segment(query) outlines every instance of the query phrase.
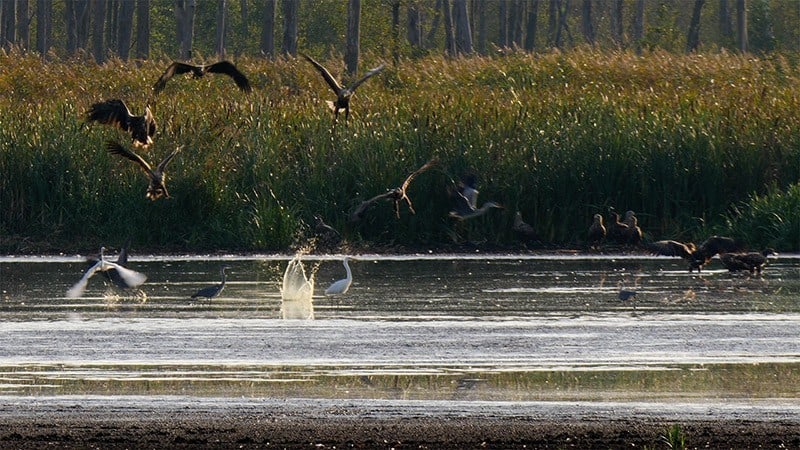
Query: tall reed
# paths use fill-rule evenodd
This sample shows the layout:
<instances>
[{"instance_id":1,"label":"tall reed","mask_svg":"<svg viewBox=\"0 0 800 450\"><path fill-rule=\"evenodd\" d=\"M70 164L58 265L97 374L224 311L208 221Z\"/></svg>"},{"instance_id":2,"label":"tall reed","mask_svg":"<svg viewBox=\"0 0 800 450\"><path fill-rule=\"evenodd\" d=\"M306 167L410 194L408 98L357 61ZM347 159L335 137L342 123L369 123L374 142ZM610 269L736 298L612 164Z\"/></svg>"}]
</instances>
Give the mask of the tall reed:
<instances>
[{"instance_id":1,"label":"tall reed","mask_svg":"<svg viewBox=\"0 0 800 450\"><path fill-rule=\"evenodd\" d=\"M797 67L777 56L765 59L727 54L692 55L578 52L447 59L436 57L403 61L361 86L353 101L351 119L335 124L323 101L333 96L318 74L303 60L240 59L235 63L252 79L253 94L244 95L223 75L195 80L177 76L157 98L150 89L168 61L109 62L101 66L76 61L44 62L32 55L0 54L0 251L79 250L127 237L155 251L284 250L308 237L315 214L341 230L349 241L362 245L439 246L451 243L454 235L504 246L518 245L510 228L516 209L538 230L546 244L581 247L593 213L633 209L648 238L700 239L712 232L737 232L730 212L767 193L783 192L800 180L800 124ZM92 102L121 97L136 114L149 104L160 127L154 147L142 155L155 162L178 145L186 146L168 168L170 199L151 202L144 197L146 179L132 163L104 152L105 139L130 140L112 127L84 123L83 115ZM469 170L479 174L480 201L497 200L506 208L464 227L450 221L447 189ZM399 185L406 176L433 156L439 158L438 168L420 175L408 189L417 214L403 210L397 220L389 203L375 205L361 223L349 224L347 216L361 201ZM797 240L776 237L774 246L797 250ZM379 61L367 54L364 68ZM328 62L335 72L343 72L341 64Z\"/></svg>"}]
</instances>

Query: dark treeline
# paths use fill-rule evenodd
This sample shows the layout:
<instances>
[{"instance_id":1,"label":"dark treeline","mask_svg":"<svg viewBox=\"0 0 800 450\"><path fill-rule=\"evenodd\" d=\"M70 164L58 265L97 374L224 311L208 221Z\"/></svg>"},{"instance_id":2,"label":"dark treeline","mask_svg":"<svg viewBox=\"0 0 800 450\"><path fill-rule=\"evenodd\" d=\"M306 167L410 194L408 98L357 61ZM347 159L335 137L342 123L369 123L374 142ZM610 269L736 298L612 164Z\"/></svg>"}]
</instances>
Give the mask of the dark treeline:
<instances>
[{"instance_id":1,"label":"dark treeline","mask_svg":"<svg viewBox=\"0 0 800 450\"><path fill-rule=\"evenodd\" d=\"M89 55L100 63L111 56L143 59L154 57L189 59L199 55L295 55L299 47L345 55L352 73L360 49L398 56L419 56L436 52L451 54L484 54L509 48L537 52L588 45L601 49L651 50L660 49L675 52L723 49L751 52L800 51L800 4L793 0L332 0L1 0L0 5L0 44L7 49L12 46L54 56Z\"/></svg>"}]
</instances>

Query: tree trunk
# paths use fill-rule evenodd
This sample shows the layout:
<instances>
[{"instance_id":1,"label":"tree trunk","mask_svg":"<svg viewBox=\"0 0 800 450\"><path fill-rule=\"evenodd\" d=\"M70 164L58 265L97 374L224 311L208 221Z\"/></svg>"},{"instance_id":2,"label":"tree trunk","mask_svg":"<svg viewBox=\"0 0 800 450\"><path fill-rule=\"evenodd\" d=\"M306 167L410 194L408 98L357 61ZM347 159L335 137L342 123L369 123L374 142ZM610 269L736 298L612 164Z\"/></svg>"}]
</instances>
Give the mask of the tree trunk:
<instances>
[{"instance_id":1,"label":"tree trunk","mask_svg":"<svg viewBox=\"0 0 800 450\"><path fill-rule=\"evenodd\" d=\"M459 54L471 54L473 50L472 36L466 0L453 0L453 17L455 24L456 49Z\"/></svg>"},{"instance_id":2,"label":"tree trunk","mask_svg":"<svg viewBox=\"0 0 800 450\"><path fill-rule=\"evenodd\" d=\"M392 45L392 56L395 63L399 61L400 53L399 55L400 23L400 0L392 0L391 5L392 23L391 27Z\"/></svg>"},{"instance_id":3,"label":"tree trunk","mask_svg":"<svg viewBox=\"0 0 800 450\"><path fill-rule=\"evenodd\" d=\"M444 18L445 28L445 50L447 55L452 57L456 55L455 35L450 0L442 0L442 10Z\"/></svg>"},{"instance_id":4,"label":"tree trunk","mask_svg":"<svg viewBox=\"0 0 800 450\"><path fill-rule=\"evenodd\" d=\"M477 24L477 51L481 54L487 54L487 44L488 38L487 25L486 2L482 1L478 1L475 5L476 6Z\"/></svg>"},{"instance_id":5,"label":"tree trunk","mask_svg":"<svg viewBox=\"0 0 800 450\"><path fill-rule=\"evenodd\" d=\"M196 5L196 0L176 0L175 11L176 18L177 36L179 44L179 59L188 60L192 58L192 52L194 24L194 20Z\"/></svg>"},{"instance_id":6,"label":"tree trunk","mask_svg":"<svg viewBox=\"0 0 800 450\"><path fill-rule=\"evenodd\" d=\"M223 59L226 53L225 48L225 33L227 18L226 9L227 11L227 4L226 0L217 0L216 28L215 37L215 51L218 59Z\"/></svg>"},{"instance_id":7,"label":"tree trunk","mask_svg":"<svg viewBox=\"0 0 800 450\"><path fill-rule=\"evenodd\" d=\"M106 49L114 49L116 52L117 44L117 30L119 6L119 0L108 0L106 3L106 20L105 43Z\"/></svg>"},{"instance_id":8,"label":"tree trunk","mask_svg":"<svg viewBox=\"0 0 800 450\"><path fill-rule=\"evenodd\" d=\"M264 14L262 23L261 42L260 46L262 54L273 60L275 56L275 44L274 40L275 22L275 14L276 0L265 0L264 5Z\"/></svg>"},{"instance_id":9,"label":"tree trunk","mask_svg":"<svg viewBox=\"0 0 800 450\"><path fill-rule=\"evenodd\" d=\"M719 0L719 31L721 38L721 47L727 47L733 43L733 27L730 3L729 0Z\"/></svg>"},{"instance_id":10,"label":"tree trunk","mask_svg":"<svg viewBox=\"0 0 800 450\"><path fill-rule=\"evenodd\" d=\"M552 48L557 47L558 21L558 13L560 9L560 0L550 0L548 10L548 46Z\"/></svg>"},{"instance_id":11,"label":"tree trunk","mask_svg":"<svg viewBox=\"0 0 800 450\"><path fill-rule=\"evenodd\" d=\"M351 76L355 76L358 72L360 45L360 26L361 0L349 0L348 7L346 38L346 47L344 56L346 69Z\"/></svg>"},{"instance_id":12,"label":"tree trunk","mask_svg":"<svg viewBox=\"0 0 800 450\"><path fill-rule=\"evenodd\" d=\"M46 56L49 50L50 42L51 18L52 10L52 2L49 0L37 0L36 25L36 43L37 51L44 57Z\"/></svg>"},{"instance_id":13,"label":"tree trunk","mask_svg":"<svg viewBox=\"0 0 800 450\"><path fill-rule=\"evenodd\" d=\"M582 30L584 37L586 41L589 45L594 46L595 42L595 36L592 19L592 0L583 0L582 7Z\"/></svg>"},{"instance_id":14,"label":"tree trunk","mask_svg":"<svg viewBox=\"0 0 800 450\"><path fill-rule=\"evenodd\" d=\"M528 11L527 20L525 44L525 49L530 52L535 50L536 35L538 30L538 18L539 0L531 0Z\"/></svg>"},{"instance_id":15,"label":"tree trunk","mask_svg":"<svg viewBox=\"0 0 800 450\"><path fill-rule=\"evenodd\" d=\"M105 62L106 54L104 35L105 26L106 2L105 0L92 0L92 13L93 17L92 26L92 53L95 60L99 65Z\"/></svg>"},{"instance_id":16,"label":"tree trunk","mask_svg":"<svg viewBox=\"0 0 800 450\"><path fill-rule=\"evenodd\" d=\"M137 0L137 6L136 51L136 58L141 59L145 59L149 58L150 46L150 0Z\"/></svg>"},{"instance_id":17,"label":"tree trunk","mask_svg":"<svg viewBox=\"0 0 800 450\"><path fill-rule=\"evenodd\" d=\"M26 49L30 48L30 22L31 18L29 10L29 0L18 0L17 11L17 15L16 19L17 23L17 43L22 49Z\"/></svg>"},{"instance_id":18,"label":"tree trunk","mask_svg":"<svg viewBox=\"0 0 800 450\"><path fill-rule=\"evenodd\" d=\"M88 42L90 23L89 4L89 0L75 0L76 30L76 45L78 49L84 50L88 48Z\"/></svg>"},{"instance_id":19,"label":"tree trunk","mask_svg":"<svg viewBox=\"0 0 800 450\"><path fill-rule=\"evenodd\" d=\"M563 7L559 3L558 12L558 22L555 43L556 41L556 47L560 49L563 47L563 43L562 30L566 32L571 42L573 42L569 31L567 19L568 17L568 13L570 9L569 0L565 0Z\"/></svg>"},{"instance_id":20,"label":"tree trunk","mask_svg":"<svg viewBox=\"0 0 800 450\"><path fill-rule=\"evenodd\" d=\"M512 7L511 36L512 45L516 48L523 48L523 43L524 32L523 27L523 19L525 15L525 0L515 0Z\"/></svg>"},{"instance_id":21,"label":"tree trunk","mask_svg":"<svg viewBox=\"0 0 800 450\"><path fill-rule=\"evenodd\" d=\"M75 54L77 49L77 41L76 34L77 24L75 0L65 0L65 21L66 43L65 49L67 54L71 56Z\"/></svg>"},{"instance_id":22,"label":"tree trunk","mask_svg":"<svg viewBox=\"0 0 800 450\"><path fill-rule=\"evenodd\" d=\"M429 45L431 49L434 45L436 35L441 22L442 0L436 0L433 10L434 15L432 21L431 27L426 37L424 44Z\"/></svg>"},{"instance_id":23,"label":"tree trunk","mask_svg":"<svg viewBox=\"0 0 800 450\"><path fill-rule=\"evenodd\" d=\"M749 44L747 28L747 0L737 0L736 4L737 10L737 23L738 45L739 51L744 53L749 50Z\"/></svg>"},{"instance_id":24,"label":"tree trunk","mask_svg":"<svg viewBox=\"0 0 800 450\"><path fill-rule=\"evenodd\" d=\"M632 36L636 53L641 55L644 36L645 6L645 0L636 0L634 12L632 31Z\"/></svg>"},{"instance_id":25,"label":"tree trunk","mask_svg":"<svg viewBox=\"0 0 800 450\"><path fill-rule=\"evenodd\" d=\"M284 56L296 56L297 52L298 18L299 0L282 0L284 19L283 52Z\"/></svg>"},{"instance_id":26,"label":"tree trunk","mask_svg":"<svg viewBox=\"0 0 800 450\"><path fill-rule=\"evenodd\" d=\"M508 2L505 0L501 0L498 5L498 41L497 43L500 48L505 48L509 46L509 42L508 35L509 37L508 26Z\"/></svg>"},{"instance_id":27,"label":"tree trunk","mask_svg":"<svg viewBox=\"0 0 800 450\"><path fill-rule=\"evenodd\" d=\"M610 20L611 34L612 40L618 48L622 48L624 44L623 37L623 0L612 0L611 3Z\"/></svg>"},{"instance_id":28,"label":"tree trunk","mask_svg":"<svg viewBox=\"0 0 800 450\"><path fill-rule=\"evenodd\" d=\"M2 17L0 20L2 27L0 30L0 40L3 48L9 48L16 42L16 12L17 4L16 0L5 0L0 5L0 9L2 9Z\"/></svg>"},{"instance_id":29,"label":"tree trunk","mask_svg":"<svg viewBox=\"0 0 800 450\"><path fill-rule=\"evenodd\" d=\"M699 37L700 27L701 11L704 4L705 0L695 0L692 16L687 37L687 41L686 52L689 53L696 51L699 46Z\"/></svg>"},{"instance_id":30,"label":"tree trunk","mask_svg":"<svg viewBox=\"0 0 800 450\"><path fill-rule=\"evenodd\" d=\"M117 36L117 54L121 59L126 60L129 58L131 46L132 32L135 4L133 1L123 1L120 3L119 14L119 24Z\"/></svg>"},{"instance_id":31,"label":"tree trunk","mask_svg":"<svg viewBox=\"0 0 800 450\"><path fill-rule=\"evenodd\" d=\"M409 2L407 9L407 22L406 27L407 33L407 39L410 45L415 48L420 48L422 43L422 35L421 18L419 6L416 2Z\"/></svg>"}]
</instances>

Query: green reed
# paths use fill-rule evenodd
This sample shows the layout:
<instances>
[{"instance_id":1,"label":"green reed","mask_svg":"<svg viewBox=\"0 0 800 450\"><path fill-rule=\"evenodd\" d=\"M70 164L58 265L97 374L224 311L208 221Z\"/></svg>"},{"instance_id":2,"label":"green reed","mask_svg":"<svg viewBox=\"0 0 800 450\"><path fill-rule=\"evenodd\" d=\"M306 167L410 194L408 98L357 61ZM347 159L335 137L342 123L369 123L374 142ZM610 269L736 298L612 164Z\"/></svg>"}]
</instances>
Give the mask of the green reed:
<instances>
[{"instance_id":1,"label":"green reed","mask_svg":"<svg viewBox=\"0 0 800 450\"><path fill-rule=\"evenodd\" d=\"M466 239L504 246L518 246L510 227L517 209L539 232L546 244L581 247L593 213L633 209L648 238L702 239L711 232L735 234L761 244L751 222L772 231L788 220L785 208L798 211L798 198L788 190L800 181L800 126L797 67L780 57L758 58L724 54L692 55L575 52L532 56L523 54L450 60L437 57L404 61L364 84L354 98L349 125L341 118L335 126L323 101L333 95L313 68L303 60L237 59L254 86L253 94L243 95L228 78L213 75L197 81L176 76L157 98L150 89L168 61L109 62L101 66L79 61L41 62L35 55L0 55L0 203L0 246L6 251L81 249L131 236L139 247L161 250L286 250L308 238L316 214L343 232L349 241L362 246L443 246ZM146 178L131 162L105 153L104 140L118 139L129 146L129 139L110 127L84 123L83 116L92 103L113 97L123 98L135 114L149 104L160 127L154 147L142 155L154 165L176 146L185 146L166 171L171 198L151 202L144 197ZM449 220L447 191L468 170L479 174L480 201L496 200L506 208L462 226ZM403 206L398 220L390 203L374 205L362 222L349 224L347 216L361 201L400 185L407 174L435 156L438 167L419 176L409 188L416 215ZM769 244L783 250L800 248L791 228L770 234ZM784 198L775 214L755 212L779 206L761 206L764 198ZM367 54L361 67L371 67L382 58ZM341 63L329 62L334 72L343 73Z\"/></svg>"}]
</instances>

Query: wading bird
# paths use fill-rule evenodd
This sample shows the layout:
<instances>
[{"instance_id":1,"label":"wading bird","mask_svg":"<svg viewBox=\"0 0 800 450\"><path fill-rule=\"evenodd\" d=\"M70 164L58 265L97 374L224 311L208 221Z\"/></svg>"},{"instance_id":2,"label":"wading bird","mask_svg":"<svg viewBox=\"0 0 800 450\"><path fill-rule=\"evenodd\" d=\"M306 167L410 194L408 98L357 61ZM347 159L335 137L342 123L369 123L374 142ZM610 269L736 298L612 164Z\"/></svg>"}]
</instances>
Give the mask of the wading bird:
<instances>
[{"instance_id":1,"label":"wading bird","mask_svg":"<svg viewBox=\"0 0 800 450\"><path fill-rule=\"evenodd\" d=\"M166 178L165 169L167 165L183 147L179 147L159 163L155 170L137 154L127 149L117 142L107 141L106 147L110 153L124 157L138 164L148 176L150 181L146 193L146 197L154 201L162 196L169 198L169 195L165 185Z\"/></svg>"},{"instance_id":2,"label":"wading bird","mask_svg":"<svg viewBox=\"0 0 800 450\"><path fill-rule=\"evenodd\" d=\"M103 272L111 270L115 270L118 275L124 282L127 287L131 288L135 288L144 283L147 277L143 274L126 268L113 262L105 261L104 256L105 248L101 246L99 260L86 271L81 279L67 291L66 297L71 298L78 298L83 295L87 286L89 280L96 272Z\"/></svg>"},{"instance_id":3,"label":"wading bird","mask_svg":"<svg viewBox=\"0 0 800 450\"><path fill-rule=\"evenodd\" d=\"M752 274L760 274L767 263L768 256L777 254L774 249L768 248L760 252L738 253L724 253L720 255L720 260L725 267L731 272L742 271L748 271Z\"/></svg>"},{"instance_id":4,"label":"wading bird","mask_svg":"<svg viewBox=\"0 0 800 450\"><path fill-rule=\"evenodd\" d=\"M521 240L530 242L540 240L538 235L532 226L523 220L521 212L517 211L515 214L514 222L512 226L512 230L514 231Z\"/></svg>"},{"instance_id":5,"label":"wading bird","mask_svg":"<svg viewBox=\"0 0 800 450\"><path fill-rule=\"evenodd\" d=\"M636 291L621 289L618 294L619 299L623 301L626 301L632 298L636 297L637 294Z\"/></svg>"},{"instance_id":6,"label":"wading bird","mask_svg":"<svg viewBox=\"0 0 800 450\"><path fill-rule=\"evenodd\" d=\"M153 88L156 95L163 90L167 82L176 74L192 73L194 78L201 78L207 73L215 73L224 74L230 76L238 87L245 92L250 92L251 88L248 80L244 74L238 70L236 66L229 61L221 61L208 65L194 65L175 61L171 64L160 77Z\"/></svg>"},{"instance_id":7,"label":"wading bird","mask_svg":"<svg viewBox=\"0 0 800 450\"><path fill-rule=\"evenodd\" d=\"M595 248L599 246L602 241L606 238L607 231L603 223L603 218L601 214L594 214L593 218L593 222L590 226L588 232L588 241L591 247Z\"/></svg>"},{"instance_id":8,"label":"wading bird","mask_svg":"<svg viewBox=\"0 0 800 450\"><path fill-rule=\"evenodd\" d=\"M133 286L128 285L125 279L120 276L118 271L114 268L102 272L105 277L120 289L129 289ZM116 264L122 267L127 268L128 253L131 241L129 238L119 252L117 257ZM90 259L89 261L92 265L96 264L99 260Z\"/></svg>"},{"instance_id":9,"label":"wading bird","mask_svg":"<svg viewBox=\"0 0 800 450\"><path fill-rule=\"evenodd\" d=\"M325 295L334 295L345 294L348 290L351 284L353 279L351 270L348 263L350 257L346 255L343 259L343 264L345 268L346 272L346 278L336 281L329 286L325 291Z\"/></svg>"},{"instance_id":10,"label":"wading bird","mask_svg":"<svg viewBox=\"0 0 800 450\"><path fill-rule=\"evenodd\" d=\"M211 299L218 296L223 290L225 286L226 282L226 275L225 270L231 268L228 266L223 266L220 268L221 278L221 283L216 285L210 286L199 290L194 294L190 297L193 299L200 297L204 297L207 299Z\"/></svg>"},{"instance_id":11,"label":"wading bird","mask_svg":"<svg viewBox=\"0 0 800 450\"><path fill-rule=\"evenodd\" d=\"M112 99L104 102L96 103L92 105L87 113L87 120L113 126L130 133L135 147L149 147L153 142L153 138L156 132L156 123L149 107L145 107L145 113L141 116L134 116L123 101L119 99Z\"/></svg>"},{"instance_id":12,"label":"wading bird","mask_svg":"<svg viewBox=\"0 0 800 450\"><path fill-rule=\"evenodd\" d=\"M341 234L331 226L325 223L321 217L315 215L315 225L314 230L317 240L318 247L321 247L327 250L337 247L342 241Z\"/></svg>"},{"instance_id":13,"label":"wading bird","mask_svg":"<svg viewBox=\"0 0 800 450\"><path fill-rule=\"evenodd\" d=\"M433 167L436 163L436 159L432 159L416 170L406 178L400 187L390 189L383 193L364 201L350 214L350 222L356 222L362 219L368 208L375 203L381 200L392 200L394 203L395 214L396 218L400 219L399 206L401 201L405 200L410 212L416 214L411 201L407 194L407 190L414 178L421 173Z\"/></svg>"},{"instance_id":14,"label":"wading bird","mask_svg":"<svg viewBox=\"0 0 800 450\"><path fill-rule=\"evenodd\" d=\"M334 113L334 119L338 118L338 114L341 110L345 112L345 122L348 118L350 109L350 99L360 85L371 77L381 72L385 67L385 65L381 65L372 69L367 72L360 78L348 86L342 86L331 74L325 67L308 55L299 52L301 56L308 60L319 72L336 95L337 97L335 101L326 101L330 108Z\"/></svg>"}]
</instances>

